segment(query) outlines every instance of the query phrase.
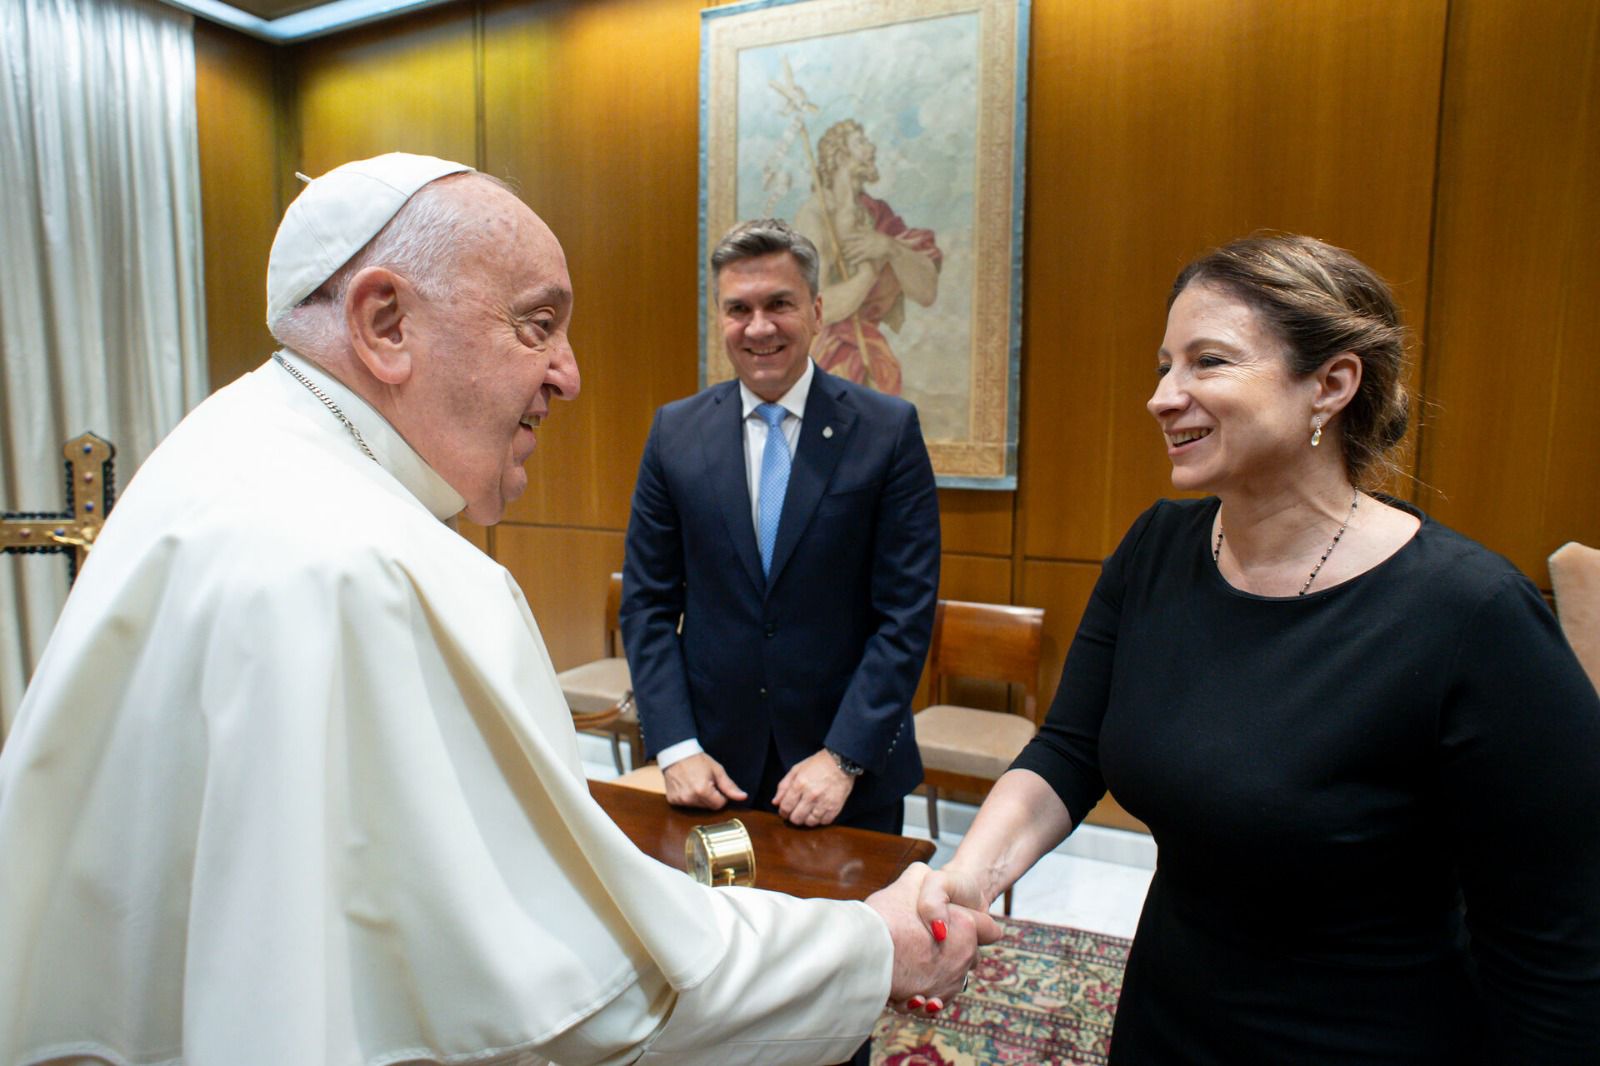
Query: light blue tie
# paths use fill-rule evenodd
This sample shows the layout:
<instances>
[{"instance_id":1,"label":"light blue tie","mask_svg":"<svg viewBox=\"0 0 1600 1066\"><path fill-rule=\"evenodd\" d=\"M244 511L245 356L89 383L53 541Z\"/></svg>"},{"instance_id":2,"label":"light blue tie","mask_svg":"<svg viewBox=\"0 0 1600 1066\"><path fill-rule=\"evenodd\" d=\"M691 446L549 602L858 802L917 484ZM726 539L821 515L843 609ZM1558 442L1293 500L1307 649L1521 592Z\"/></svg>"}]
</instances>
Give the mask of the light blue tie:
<instances>
[{"instance_id":1,"label":"light blue tie","mask_svg":"<svg viewBox=\"0 0 1600 1066\"><path fill-rule=\"evenodd\" d=\"M758 496L759 506L757 529L759 548L764 576L769 573L791 466L791 455L781 427L787 412L785 408L775 403L764 403L755 408L756 412L767 425L768 430L762 458Z\"/></svg>"}]
</instances>

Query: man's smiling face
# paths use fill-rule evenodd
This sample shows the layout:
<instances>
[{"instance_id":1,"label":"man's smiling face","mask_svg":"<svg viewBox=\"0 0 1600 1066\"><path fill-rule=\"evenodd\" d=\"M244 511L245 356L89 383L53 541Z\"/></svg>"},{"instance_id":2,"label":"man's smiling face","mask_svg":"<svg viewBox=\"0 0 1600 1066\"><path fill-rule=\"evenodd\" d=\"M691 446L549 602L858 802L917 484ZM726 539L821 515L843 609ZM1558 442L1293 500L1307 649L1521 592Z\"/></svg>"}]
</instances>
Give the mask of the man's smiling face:
<instances>
[{"instance_id":1,"label":"man's smiling face","mask_svg":"<svg viewBox=\"0 0 1600 1066\"><path fill-rule=\"evenodd\" d=\"M771 403L785 394L803 374L811 346L821 327L821 297L810 292L796 259L786 250L727 263L716 277L717 293L726 350L739 379L758 396Z\"/></svg>"}]
</instances>

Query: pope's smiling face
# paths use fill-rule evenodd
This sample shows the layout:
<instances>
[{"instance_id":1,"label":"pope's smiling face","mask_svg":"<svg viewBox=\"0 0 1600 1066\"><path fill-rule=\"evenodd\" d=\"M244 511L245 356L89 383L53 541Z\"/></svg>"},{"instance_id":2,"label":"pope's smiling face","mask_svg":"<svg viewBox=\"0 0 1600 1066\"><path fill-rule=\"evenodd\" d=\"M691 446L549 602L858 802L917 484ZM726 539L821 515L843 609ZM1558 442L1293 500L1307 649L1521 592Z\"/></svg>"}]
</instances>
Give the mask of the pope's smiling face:
<instances>
[{"instance_id":1,"label":"pope's smiling face","mask_svg":"<svg viewBox=\"0 0 1600 1066\"><path fill-rule=\"evenodd\" d=\"M739 379L755 394L770 403L782 397L803 375L811 346L821 327L821 297L810 292L796 259L786 250L726 263L716 278L719 310L726 350Z\"/></svg>"},{"instance_id":2,"label":"pope's smiling face","mask_svg":"<svg viewBox=\"0 0 1600 1066\"><path fill-rule=\"evenodd\" d=\"M524 493L528 480L524 466L536 447L535 427L549 414L552 399L575 399L580 389L579 371L568 335L572 312L572 286L561 246L547 226L511 193L497 187L463 182L451 190L471 219L473 238L454 261L455 291L449 299L422 302L415 310L418 331L413 376L397 423L418 453L466 499L466 517L485 526L501 520L509 503Z\"/></svg>"}]
</instances>

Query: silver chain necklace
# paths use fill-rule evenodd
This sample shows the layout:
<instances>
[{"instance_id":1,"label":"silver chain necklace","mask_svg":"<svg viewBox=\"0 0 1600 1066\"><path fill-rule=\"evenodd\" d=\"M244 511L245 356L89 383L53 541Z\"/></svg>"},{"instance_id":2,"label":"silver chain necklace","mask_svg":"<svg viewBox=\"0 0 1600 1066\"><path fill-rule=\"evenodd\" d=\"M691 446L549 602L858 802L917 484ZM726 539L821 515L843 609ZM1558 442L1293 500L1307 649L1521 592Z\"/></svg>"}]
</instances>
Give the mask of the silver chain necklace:
<instances>
[{"instance_id":1,"label":"silver chain necklace","mask_svg":"<svg viewBox=\"0 0 1600 1066\"><path fill-rule=\"evenodd\" d=\"M1339 543L1355 513L1359 502L1359 490L1356 490L1353 496L1350 510L1331 542L1314 567L1297 595L1302 597L1306 594L1328 558ZM1220 551L1224 538L1224 531L1219 507L1217 535L1213 551L1214 562L1220 564Z\"/></svg>"},{"instance_id":2,"label":"silver chain necklace","mask_svg":"<svg viewBox=\"0 0 1600 1066\"><path fill-rule=\"evenodd\" d=\"M280 353L275 352L272 357L296 380L314 395L349 432L363 453L372 461L377 462L376 457L368 446L358 429L333 400L306 376L289 363Z\"/></svg>"}]
</instances>

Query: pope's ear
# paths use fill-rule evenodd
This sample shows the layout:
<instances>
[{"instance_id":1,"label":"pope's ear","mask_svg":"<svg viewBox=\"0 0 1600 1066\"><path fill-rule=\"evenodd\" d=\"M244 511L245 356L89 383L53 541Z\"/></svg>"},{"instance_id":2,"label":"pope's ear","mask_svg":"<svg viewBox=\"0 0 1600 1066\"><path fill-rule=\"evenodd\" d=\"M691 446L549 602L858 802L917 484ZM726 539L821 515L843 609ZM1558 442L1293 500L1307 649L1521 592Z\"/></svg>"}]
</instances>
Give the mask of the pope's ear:
<instances>
[{"instance_id":1,"label":"pope's ear","mask_svg":"<svg viewBox=\"0 0 1600 1066\"><path fill-rule=\"evenodd\" d=\"M413 314L417 294L402 277L383 267L368 267L358 272L347 285L344 310L348 335L357 358L378 381L388 385L402 384L409 377L412 369L410 346L418 339L411 335L416 325Z\"/></svg>"}]
</instances>

